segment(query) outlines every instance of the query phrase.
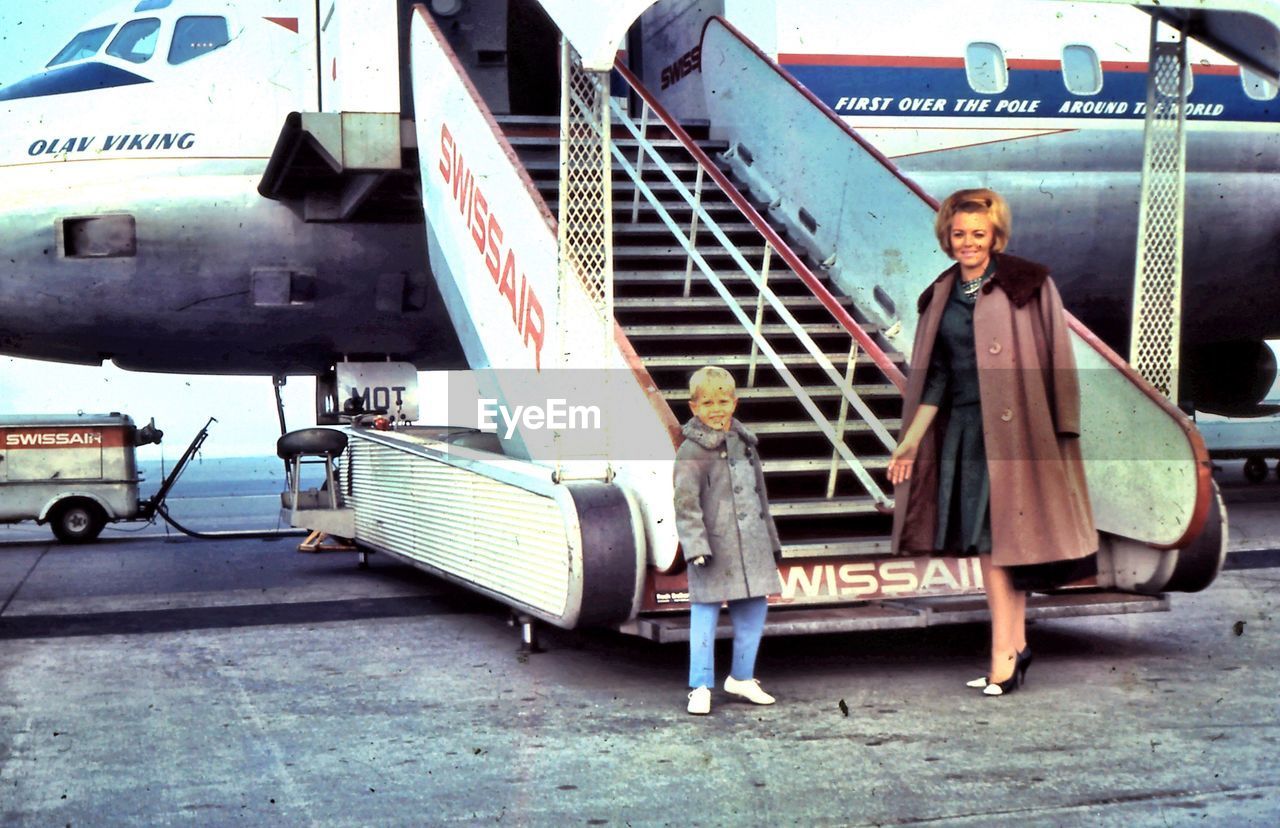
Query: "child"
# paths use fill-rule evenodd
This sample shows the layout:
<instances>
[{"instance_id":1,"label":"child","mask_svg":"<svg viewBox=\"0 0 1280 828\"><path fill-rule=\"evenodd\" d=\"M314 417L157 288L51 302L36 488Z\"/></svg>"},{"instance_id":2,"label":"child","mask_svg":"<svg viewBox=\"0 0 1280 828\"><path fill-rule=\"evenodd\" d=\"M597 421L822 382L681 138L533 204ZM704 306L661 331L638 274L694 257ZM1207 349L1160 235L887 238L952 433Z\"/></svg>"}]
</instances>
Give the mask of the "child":
<instances>
[{"instance_id":1,"label":"child","mask_svg":"<svg viewBox=\"0 0 1280 828\"><path fill-rule=\"evenodd\" d=\"M781 544L768 505L756 437L732 416L737 406L736 386L728 370L709 365L698 370L690 379L690 408L695 416L681 429L685 439L677 453L674 471L676 525L687 564L691 609L688 713L702 715L710 712L710 688L714 683L714 643L720 605L727 601L734 630L732 670L724 685L726 692L765 706L776 700L762 690L752 673L767 610L767 596L782 591L776 563L781 559Z\"/></svg>"}]
</instances>

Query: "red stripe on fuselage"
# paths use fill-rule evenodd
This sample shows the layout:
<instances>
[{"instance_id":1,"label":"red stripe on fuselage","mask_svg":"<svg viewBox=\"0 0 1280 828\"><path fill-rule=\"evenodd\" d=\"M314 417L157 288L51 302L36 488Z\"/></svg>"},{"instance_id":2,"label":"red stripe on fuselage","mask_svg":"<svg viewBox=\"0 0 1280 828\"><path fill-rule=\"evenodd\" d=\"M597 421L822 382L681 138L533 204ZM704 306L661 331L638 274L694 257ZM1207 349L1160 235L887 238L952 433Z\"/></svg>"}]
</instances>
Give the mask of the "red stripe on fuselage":
<instances>
[{"instance_id":1,"label":"red stripe on fuselage","mask_svg":"<svg viewBox=\"0 0 1280 828\"><path fill-rule=\"evenodd\" d=\"M871 55L797 54L779 54L778 63L786 65L846 66L921 67L944 68L964 68L964 58L940 57L927 57Z\"/></svg>"}]
</instances>

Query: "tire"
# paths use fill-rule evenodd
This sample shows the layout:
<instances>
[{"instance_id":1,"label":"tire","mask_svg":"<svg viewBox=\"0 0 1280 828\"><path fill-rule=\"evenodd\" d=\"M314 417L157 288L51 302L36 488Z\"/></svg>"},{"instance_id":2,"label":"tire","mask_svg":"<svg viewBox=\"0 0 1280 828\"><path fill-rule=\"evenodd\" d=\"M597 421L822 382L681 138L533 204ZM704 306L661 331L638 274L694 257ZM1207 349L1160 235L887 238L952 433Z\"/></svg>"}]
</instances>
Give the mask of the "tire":
<instances>
[{"instance_id":1,"label":"tire","mask_svg":"<svg viewBox=\"0 0 1280 828\"><path fill-rule=\"evenodd\" d=\"M287 459L299 455L321 455L336 456L342 453L347 446L348 438L344 432L326 428L308 428L289 432L277 439L277 453L280 458Z\"/></svg>"},{"instance_id":2,"label":"tire","mask_svg":"<svg viewBox=\"0 0 1280 828\"><path fill-rule=\"evenodd\" d=\"M1266 461L1262 458L1254 457L1246 460L1243 469L1243 473L1246 479L1252 483L1262 483L1266 478L1268 471Z\"/></svg>"},{"instance_id":3,"label":"tire","mask_svg":"<svg viewBox=\"0 0 1280 828\"><path fill-rule=\"evenodd\" d=\"M97 503L86 499L73 499L58 504L51 512L49 520L53 533L61 542L71 544L81 544L91 542L97 538L106 523L106 515Z\"/></svg>"}]
</instances>

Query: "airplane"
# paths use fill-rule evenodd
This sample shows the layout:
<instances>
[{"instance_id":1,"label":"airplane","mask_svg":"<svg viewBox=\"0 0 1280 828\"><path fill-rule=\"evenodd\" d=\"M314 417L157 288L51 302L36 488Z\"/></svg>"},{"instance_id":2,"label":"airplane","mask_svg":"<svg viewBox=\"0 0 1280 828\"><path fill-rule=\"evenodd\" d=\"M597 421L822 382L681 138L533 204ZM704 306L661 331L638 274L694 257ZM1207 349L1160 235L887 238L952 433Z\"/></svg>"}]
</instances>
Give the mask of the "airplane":
<instances>
[{"instance_id":1,"label":"airplane","mask_svg":"<svg viewBox=\"0 0 1280 828\"><path fill-rule=\"evenodd\" d=\"M14 356L87 364L111 360L124 369L201 374L318 374L341 358L399 359L440 368L464 367L463 355L429 271L417 183L403 172L385 175L380 186L346 221L308 221L302 202L264 198L257 190L288 113L320 109L316 4L275 0L131 0L103 12L78 28L40 71L0 89L0 177L6 202L0 217L0 352Z\"/></svg>"},{"instance_id":2,"label":"airplane","mask_svg":"<svg viewBox=\"0 0 1280 828\"><path fill-rule=\"evenodd\" d=\"M211 373L314 373L344 356L405 359L423 369L461 366L460 350L429 273L412 158L345 222L306 221L306 204L285 192L263 197L260 184L288 114L322 109L323 68L315 47L332 5L273 0L131 0L82 25L42 71L0 89L0 122L8 139L0 157L0 186L10 197L0 216L0 353L91 364L107 358L128 369ZM1150 17L1132 7L1039 0L975 0L962 6L931 0L895 4L891 15L871 2L692 4L662 0L645 12L628 33L626 61L678 110L680 79L695 69L701 19L722 12L821 100L935 197L963 186L989 185L1006 194L1015 210L1014 252L1050 263L1069 310L1125 354L1135 245ZM1275 78L1191 41L1182 394L1199 410L1238 416L1267 413L1262 399L1276 376L1275 358L1263 340L1280 337L1275 227L1280 226L1280 113ZM433 0L431 8L495 112L546 111L555 105L555 65L535 55L531 41L547 42L535 0ZM395 3L402 33L411 4Z\"/></svg>"}]
</instances>

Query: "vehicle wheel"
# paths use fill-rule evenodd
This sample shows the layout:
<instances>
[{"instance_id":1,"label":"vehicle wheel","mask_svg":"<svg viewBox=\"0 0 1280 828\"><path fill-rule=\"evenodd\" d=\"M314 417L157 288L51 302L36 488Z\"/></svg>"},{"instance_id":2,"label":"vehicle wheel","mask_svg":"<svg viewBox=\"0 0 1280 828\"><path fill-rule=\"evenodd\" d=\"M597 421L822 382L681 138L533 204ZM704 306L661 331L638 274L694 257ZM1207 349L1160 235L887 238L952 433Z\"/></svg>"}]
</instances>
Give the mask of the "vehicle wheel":
<instances>
[{"instance_id":1,"label":"vehicle wheel","mask_svg":"<svg viewBox=\"0 0 1280 828\"><path fill-rule=\"evenodd\" d=\"M97 538L106 522L106 516L99 505L89 500L76 499L64 502L55 507L50 516L50 522L53 533L61 542L71 544L88 543Z\"/></svg>"},{"instance_id":2,"label":"vehicle wheel","mask_svg":"<svg viewBox=\"0 0 1280 828\"><path fill-rule=\"evenodd\" d=\"M1244 465L1243 470L1244 475L1247 480L1253 483L1259 483L1265 480L1268 470L1265 459L1254 457L1247 460Z\"/></svg>"}]
</instances>

